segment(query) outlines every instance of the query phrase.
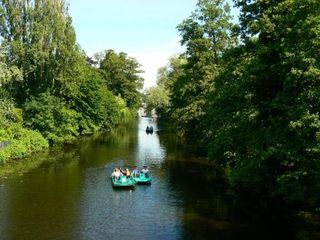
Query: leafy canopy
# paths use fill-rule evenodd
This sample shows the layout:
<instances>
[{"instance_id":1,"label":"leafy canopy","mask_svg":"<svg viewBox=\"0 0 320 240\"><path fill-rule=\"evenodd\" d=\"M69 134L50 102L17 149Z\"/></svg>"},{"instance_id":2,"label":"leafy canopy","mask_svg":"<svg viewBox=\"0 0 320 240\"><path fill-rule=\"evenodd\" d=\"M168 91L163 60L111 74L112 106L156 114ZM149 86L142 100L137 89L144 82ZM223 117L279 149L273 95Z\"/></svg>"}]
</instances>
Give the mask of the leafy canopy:
<instances>
[{"instance_id":1,"label":"leafy canopy","mask_svg":"<svg viewBox=\"0 0 320 240\"><path fill-rule=\"evenodd\" d=\"M128 57L126 53L120 52L119 54L112 50L106 50L104 56L100 61L100 68L104 78L108 87L115 95L123 98L127 103L128 107L136 108L140 106L141 100L141 93L138 91L141 90L143 86L143 78L139 74L143 72L140 68L140 64L134 58Z\"/></svg>"}]
</instances>

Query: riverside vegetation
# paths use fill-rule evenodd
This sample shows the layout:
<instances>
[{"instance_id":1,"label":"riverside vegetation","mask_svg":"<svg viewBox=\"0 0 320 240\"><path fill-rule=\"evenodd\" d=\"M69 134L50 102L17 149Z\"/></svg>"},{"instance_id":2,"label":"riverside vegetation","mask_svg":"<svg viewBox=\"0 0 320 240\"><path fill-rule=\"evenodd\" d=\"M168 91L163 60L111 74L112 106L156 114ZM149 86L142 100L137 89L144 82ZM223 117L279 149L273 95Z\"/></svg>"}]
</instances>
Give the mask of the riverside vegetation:
<instances>
[{"instance_id":1,"label":"riverside vegetation","mask_svg":"<svg viewBox=\"0 0 320 240\"><path fill-rule=\"evenodd\" d=\"M72 142L81 134L88 134L111 129L122 122L130 120L140 103L140 91L144 80L138 75L141 73L140 66L135 59L129 57L124 53L117 53L111 50L106 51L97 55L97 62L87 57L76 42L76 37L67 5L64 0L0 0L0 34L1 38L0 51L0 142L8 144L0 149L0 164L10 159L25 157L33 152L45 149L52 145Z\"/></svg>"},{"instance_id":2,"label":"riverside vegetation","mask_svg":"<svg viewBox=\"0 0 320 240\"><path fill-rule=\"evenodd\" d=\"M158 86L146 92L146 102L158 111L160 116L173 122L180 133L188 142L205 147L212 162L220 168L235 191L245 193L265 202L274 201L280 206L288 205L313 211L320 211L320 116L320 6L318 0L233 0L234 4L240 11L239 23L235 24L230 15L230 7L222 0L199 0L194 13L178 26L182 44L186 49L184 53L171 59L167 66L160 69L158 76ZM159 101L160 95L163 100Z\"/></svg>"},{"instance_id":3,"label":"riverside vegetation","mask_svg":"<svg viewBox=\"0 0 320 240\"><path fill-rule=\"evenodd\" d=\"M222 0L199 0L195 12L178 26L182 44L186 49L184 53L171 59L167 67L159 69L158 86L147 91L145 99L149 107L157 109L159 116L174 123L187 142L205 147L212 162L223 174L235 191L264 200L292 206L319 212L320 202L320 116L320 6L317 0L233 0L240 11L239 25L232 21L229 6ZM96 62L86 56L77 43L66 3L62 0L0 0L0 142L9 144L0 149L0 163L12 158L19 158L52 145L71 142L81 134L87 134L111 129L126 119L130 119L140 103L140 95L143 79L139 77L140 65L126 54L108 50L95 56Z\"/></svg>"}]
</instances>

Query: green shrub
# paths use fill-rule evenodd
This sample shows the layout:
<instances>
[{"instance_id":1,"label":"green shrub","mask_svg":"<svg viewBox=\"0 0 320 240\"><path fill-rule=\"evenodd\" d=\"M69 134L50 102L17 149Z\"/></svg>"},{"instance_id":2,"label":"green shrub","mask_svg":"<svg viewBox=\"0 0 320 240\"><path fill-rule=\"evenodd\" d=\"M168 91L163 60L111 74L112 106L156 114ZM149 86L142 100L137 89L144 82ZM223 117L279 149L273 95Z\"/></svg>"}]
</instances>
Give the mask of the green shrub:
<instances>
[{"instance_id":1,"label":"green shrub","mask_svg":"<svg viewBox=\"0 0 320 240\"><path fill-rule=\"evenodd\" d=\"M48 93L41 93L38 97L34 97L27 101L25 105L26 121L26 125L32 128L37 130L52 144L58 143L69 142L73 141L75 137L79 135L79 121L81 114L69 108L65 102L59 98Z\"/></svg>"},{"instance_id":2,"label":"green shrub","mask_svg":"<svg viewBox=\"0 0 320 240\"><path fill-rule=\"evenodd\" d=\"M126 103L123 99L119 97L115 97L107 88L107 87L97 75L92 75L81 85L79 94L76 99L74 108L79 112L81 112L81 119L79 123L80 129L81 134L93 133L100 130L109 130L123 121L127 121L131 114L129 110L126 105Z\"/></svg>"},{"instance_id":3,"label":"green shrub","mask_svg":"<svg viewBox=\"0 0 320 240\"><path fill-rule=\"evenodd\" d=\"M9 159L15 158L19 158L27 156L34 152L42 150L48 148L48 141L38 132L31 130L23 128L22 125L14 124L5 130L0 128L0 133L1 141L8 141L12 143L0 149L0 162L4 162Z\"/></svg>"},{"instance_id":4,"label":"green shrub","mask_svg":"<svg viewBox=\"0 0 320 240\"><path fill-rule=\"evenodd\" d=\"M11 154L10 153L11 151L7 149L9 148L3 148L1 149L0 150L0 163L3 163L10 158Z\"/></svg>"}]
</instances>

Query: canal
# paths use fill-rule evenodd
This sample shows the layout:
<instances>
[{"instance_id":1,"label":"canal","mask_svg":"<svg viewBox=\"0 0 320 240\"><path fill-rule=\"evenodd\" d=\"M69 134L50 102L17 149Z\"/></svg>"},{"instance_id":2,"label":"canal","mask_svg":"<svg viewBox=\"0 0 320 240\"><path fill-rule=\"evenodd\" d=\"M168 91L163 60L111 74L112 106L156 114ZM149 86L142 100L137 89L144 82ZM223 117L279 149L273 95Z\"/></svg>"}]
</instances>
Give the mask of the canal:
<instances>
[{"instance_id":1,"label":"canal","mask_svg":"<svg viewBox=\"0 0 320 240\"><path fill-rule=\"evenodd\" d=\"M252 215L254 220L243 219L243 215L235 208L234 197L226 189L223 181L216 180L209 174L213 172L212 167L204 157L192 148L184 146L173 136L148 118L140 118L137 122L127 126L120 127L105 135L85 137L73 145L67 146L62 150L53 152L50 157L56 161L44 163L39 167L21 176L9 178L0 182L0 240L69 240L76 239L85 240L116 239L221 239L298 239L309 239L304 237L309 235L308 228L295 221L268 219L259 214ZM135 165L139 166L148 165L153 178L152 185L136 186L134 190L117 190L112 188L109 176L113 168L120 166L131 167ZM146 134L145 130L147 125L152 125L155 130L154 134Z\"/></svg>"}]
</instances>

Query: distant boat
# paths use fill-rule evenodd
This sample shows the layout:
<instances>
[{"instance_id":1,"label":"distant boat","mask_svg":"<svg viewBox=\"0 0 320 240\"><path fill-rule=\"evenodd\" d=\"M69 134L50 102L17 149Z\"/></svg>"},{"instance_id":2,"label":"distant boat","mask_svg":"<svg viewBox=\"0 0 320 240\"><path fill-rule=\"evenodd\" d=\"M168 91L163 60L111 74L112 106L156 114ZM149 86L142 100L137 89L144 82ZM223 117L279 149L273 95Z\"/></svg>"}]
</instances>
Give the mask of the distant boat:
<instances>
[{"instance_id":1,"label":"distant boat","mask_svg":"<svg viewBox=\"0 0 320 240\"><path fill-rule=\"evenodd\" d=\"M150 126L147 126L146 131L148 133L153 133L153 127L152 126L148 127Z\"/></svg>"}]
</instances>

